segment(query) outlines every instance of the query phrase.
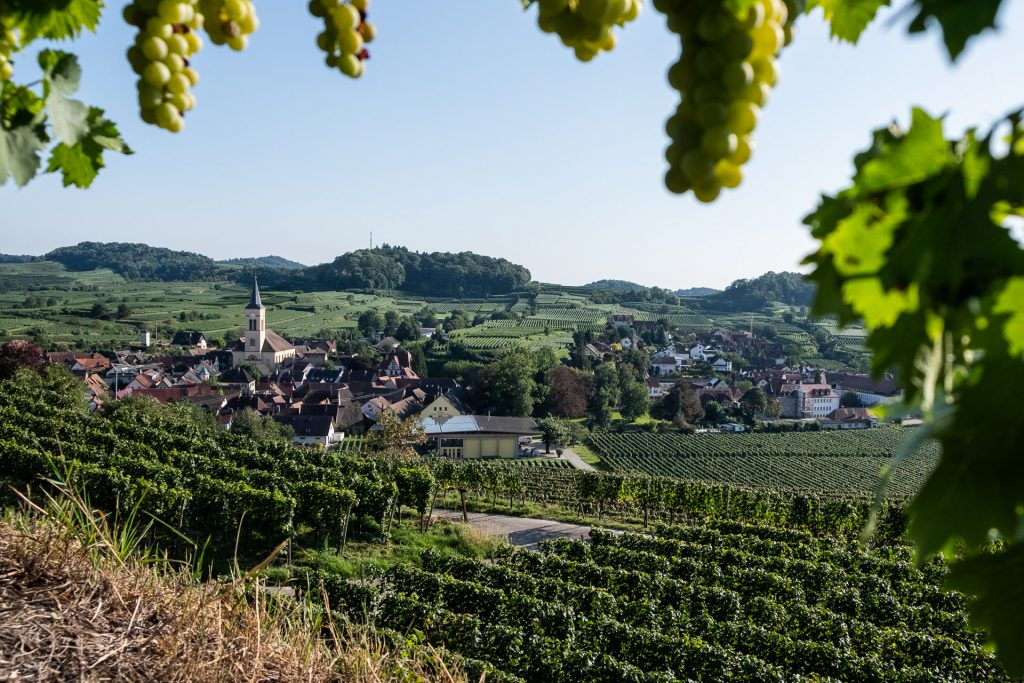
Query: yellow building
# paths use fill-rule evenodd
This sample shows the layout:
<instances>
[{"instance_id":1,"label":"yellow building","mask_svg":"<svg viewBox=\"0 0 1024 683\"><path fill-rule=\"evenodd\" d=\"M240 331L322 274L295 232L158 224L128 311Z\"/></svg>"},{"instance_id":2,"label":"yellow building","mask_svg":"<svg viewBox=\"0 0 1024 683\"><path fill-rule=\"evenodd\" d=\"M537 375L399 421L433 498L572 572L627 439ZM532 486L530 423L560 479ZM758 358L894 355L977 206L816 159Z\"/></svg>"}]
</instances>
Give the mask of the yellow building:
<instances>
[{"instance_id":1,"label":"yellow building","mask_svg":"<svg viewBox=\"0 0 1024 683\"><path fill-rule=\"evenodd\" d=\"M427 443L436 455L458 459L479 458L514 458L521 454L520 442L522 437L531 437L540 432L536 423L532 418L498 417L475 415L457 415L450 417L430 417L419 420L427 437Z\"/></svg>"},{"instance_id":2,"label":"yellow building","mask_svg":"<svg viewBox=\"0 0 1024 683\"><path fill-rule=\"evenodd\" d=\"M465 391L461 389L454 389L439 396L425 408L420 417L441 418L459 416L470 414L472 412L469 407Z\"/></svg>"}]
</instances>

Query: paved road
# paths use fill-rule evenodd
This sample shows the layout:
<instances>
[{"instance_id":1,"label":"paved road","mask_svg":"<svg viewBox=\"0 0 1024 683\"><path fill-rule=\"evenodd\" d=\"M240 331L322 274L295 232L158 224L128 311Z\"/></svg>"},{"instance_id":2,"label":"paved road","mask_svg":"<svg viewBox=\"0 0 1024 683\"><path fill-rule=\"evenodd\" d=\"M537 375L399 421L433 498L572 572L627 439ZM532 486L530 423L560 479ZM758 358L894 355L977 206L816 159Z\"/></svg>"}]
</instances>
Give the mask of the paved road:
<instances>
[{"instance_id":1,"label":"paved road","mask_svg":"<svg viewBox=\"0 0 1024 683\"><path fill-rule=\"evenodd\" d=\"M532 549L542 540L567 537L579 540L589 540L590 527L548 520L481 513L468 512L468 518L471 525L489 534L507 536L511 544ZM455 510L434 510L435 516L453 521L462 521L462 512Z\"/></svg>"},{"instance_id":2,"label":"paved road","mask_svg":"<svg viewBox=\"0 0 1024 683\"><path fill-rule=\"evenodd\" d=\"M595 468L581 459L579 455L569 448L563 448L563 453L559 458L570 462L576 469L592 471L595 471ZM554 449L552 449L552 456L545 454L545 447L543 442L539 441L534 441L529 446L537 448L544 457L552 457L554 454Z\"/></svg>"}]
</instances>

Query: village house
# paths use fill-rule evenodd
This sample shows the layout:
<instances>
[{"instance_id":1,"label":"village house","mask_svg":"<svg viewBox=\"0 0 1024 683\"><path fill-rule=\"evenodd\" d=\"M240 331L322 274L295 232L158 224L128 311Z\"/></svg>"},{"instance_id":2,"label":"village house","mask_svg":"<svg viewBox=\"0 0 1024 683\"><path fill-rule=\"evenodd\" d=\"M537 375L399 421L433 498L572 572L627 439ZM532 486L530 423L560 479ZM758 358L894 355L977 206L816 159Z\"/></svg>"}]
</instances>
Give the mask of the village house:
<instances>
[{"instance_id":1,"label":"village house","mask_svg":"<svg viewBox=\"0 0 1024 683\"><path fill-rule=\"evenodd\" d=\"M859 407L857 408L838 408L827 415L822 421L822 428L827 429L867 429L876 425L879 419L871 414L867 408Z\"/></svg>"},{"instance_id":2,"label":"village house","mask_svg":"<svg viewBox=\"0 0 1024 683\"><path fill-rule=\"evenodd\" d=\"M716 372L727 373L732 371L733 366L733 362L721 356L715 356L708 360L712 364L712 369Z\"/></svg>"},{"instance_id":3,"label":"village house","mask_svg":"<svg viewBox=\"0 0 1024 683\"><path fill-rule=\"evenodd\" d=\"M207 341L203 333L199 331L177 331L172 339L171 346L193 347L205 351L208 347Z\"/></svg>"},{"instance_id":4,"label":"village house","mask_svg":"<svg viewBox=\"0 0 1024 683\"><path fill-rule=\"evenodd\" d=\"M325 449L329 448L342 440L343 435L339 435L335 430L335 422L333 417L329 415L308 415L299 414L281 417L275 417L276 421L291 427L294 432L293 443L299 446L319 446Z\"/></svg>"},{"instance_id":5,"label":"village house","mask_svg":"<svg viewBox=\"0 0 1024 683\"><path fill-rule=\"evenodd\" d=\"M438 397L427 405L421 415L425 418L439 418L448 416L463 415L469 414L471 410L469 406L468 393L461 389L455 389L444 394Z\"/></svg>"},{"instance_id":6,"label":"village house","mask_svg":"<svg viewBox=\"0 0 1024 683\"><path fill-rule=\"evenodd\" d=\"M782 386L779 394L780 416L786 418L822 418L840 407L840 396L828 384L802 383L796 384L786 384Z\"/></svg>"}]
</instances>

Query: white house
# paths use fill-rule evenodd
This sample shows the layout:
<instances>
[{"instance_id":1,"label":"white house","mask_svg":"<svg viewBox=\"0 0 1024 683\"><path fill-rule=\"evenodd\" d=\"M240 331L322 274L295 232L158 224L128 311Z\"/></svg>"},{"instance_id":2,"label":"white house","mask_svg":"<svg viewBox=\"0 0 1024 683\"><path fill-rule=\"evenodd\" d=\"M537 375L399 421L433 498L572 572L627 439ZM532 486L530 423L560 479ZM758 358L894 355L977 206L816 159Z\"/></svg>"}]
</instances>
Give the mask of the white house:
<instances>
[{"instance_id":1,"label":"white house","mask_svg":"<svg viewBox=\"0 0 1024 683\"><path fill-rule=\"evenodd\" d=\"M827 384L811 384L784 384L781 389L779 402L783 417L794 418L824 418L840 407L840 395Z\"/></svg>"},{"instance_id":2,"label":"white house","mask_svg":"<svg viewBox=\"0 0 1024 683\"><path fill-rule=\"evenodd\" d=\"M733 366L732 361L726 359L720 356L716 356L711 362L712 367L715 372L731 372Z\"/></svg>"},{"instance_id":3,"label":"white house","mask_svg":"<svg viewBox=\"0 0 1024 683\"><path fill-rule=\"evenodd\" d=\"M325 449L338 442L343 438L343 434L335 432L334 420L331 416L321 415L297 415L290 418L287 422L294 431L293 444L304 446L321 446Z\"/></svg>"},{"instance_id":4,"label":"white house","mask_svg":"<svg viewBox=\"0 0 1024 683\"><path fill-rule=\"evenodd\" d=\"M675 382L668 382L660 381L655 378L649 378L646 383L648 388L648 396L652 399L660 399L669 393L675 385Z\"/></svg>"}]
</instances>

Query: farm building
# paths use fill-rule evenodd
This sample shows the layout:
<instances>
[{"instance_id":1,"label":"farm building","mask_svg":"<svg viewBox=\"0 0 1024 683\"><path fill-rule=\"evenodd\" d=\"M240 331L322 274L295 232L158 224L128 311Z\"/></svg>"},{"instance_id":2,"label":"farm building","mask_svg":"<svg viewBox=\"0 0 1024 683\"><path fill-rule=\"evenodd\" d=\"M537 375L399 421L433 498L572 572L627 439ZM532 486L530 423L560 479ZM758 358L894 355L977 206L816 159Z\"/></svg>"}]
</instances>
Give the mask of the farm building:
<instances>
[{"instance_id":1,"label":"farm building","mask_svg":"<svg viewBox=\"0 0 1024 683\"><path fill-rule=\"evenodd\" d=\"M520 437L539 434L538 424L532 418L496 417L477 415L459 415L450 417L429 417L419 420L427 437L427 446L438 455L454 458L486 458L490 457L513 458L519 455Z\"/></svg>"}]
</instances>

